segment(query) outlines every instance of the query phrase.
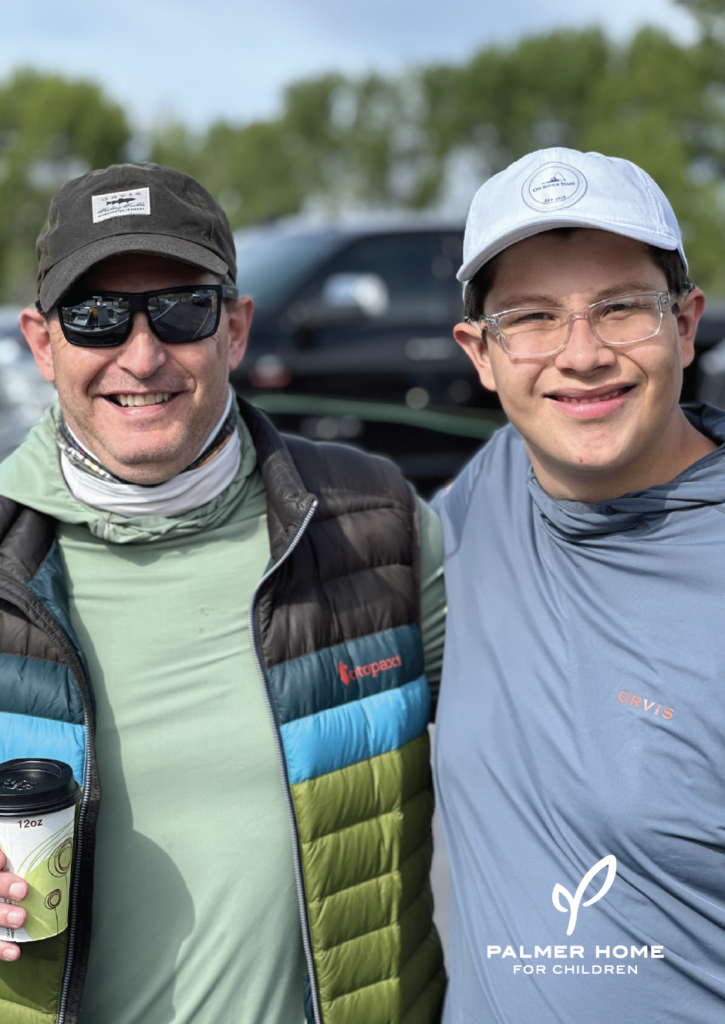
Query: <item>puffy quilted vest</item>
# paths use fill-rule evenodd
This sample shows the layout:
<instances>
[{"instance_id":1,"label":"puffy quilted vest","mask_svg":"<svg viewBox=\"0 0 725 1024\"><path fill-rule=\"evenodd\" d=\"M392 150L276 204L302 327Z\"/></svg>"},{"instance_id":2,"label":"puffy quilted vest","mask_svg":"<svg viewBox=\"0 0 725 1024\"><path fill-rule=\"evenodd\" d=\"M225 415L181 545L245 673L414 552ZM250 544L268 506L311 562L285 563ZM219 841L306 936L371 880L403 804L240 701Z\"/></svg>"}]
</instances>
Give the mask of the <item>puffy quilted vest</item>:
<instances>
[{"instance_id":1,"label":"puffy quilted vest","mask_svg":"<svg viewBox=\"0 0 725 1024\"><path fill-rule=\"evenodd\" d=\"M253 632L273 713L279 730L281 764L288 790L297 865L303 934L309 974L309 1020L326 1024L425 1024L439 1020L445 983L440 942L433 923L430 885L432 796L427 726L431 706L420 641L420 551L417 500L393 464L338 445L321 445L285 437L292 462L266 420L250 410L245 417L253 435L270 500L269 527L273 566L263 580L253 604ZM283 487L270 487L271 480L284 477Z\"/></svg>"}]
</instances>

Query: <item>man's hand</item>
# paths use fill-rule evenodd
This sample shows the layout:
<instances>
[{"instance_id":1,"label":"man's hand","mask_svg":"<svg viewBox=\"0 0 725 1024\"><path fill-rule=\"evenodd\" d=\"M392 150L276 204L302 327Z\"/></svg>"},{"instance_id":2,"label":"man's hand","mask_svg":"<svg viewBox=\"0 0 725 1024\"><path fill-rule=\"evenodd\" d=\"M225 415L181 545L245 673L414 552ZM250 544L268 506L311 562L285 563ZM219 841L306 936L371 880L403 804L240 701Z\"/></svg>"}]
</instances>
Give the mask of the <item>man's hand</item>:
<instances>
[{"instance_id":1,"label":"man's hand","mask_svg":"<svg viewBox=\"0 0 725 1024\"><path fill-rule=\"evenodd\" d=\"M28 889L27 883L19 877L4 870L5 860L4 854L0 851L0 928L7 927L15 928L24 925L26 918L26 912L23 908L2 902L6 899L21 900L27 895ZM0 940L0 959L7 961L17 960L20 955L20 948L17 944Z\"/></svg>"}]
</instances>

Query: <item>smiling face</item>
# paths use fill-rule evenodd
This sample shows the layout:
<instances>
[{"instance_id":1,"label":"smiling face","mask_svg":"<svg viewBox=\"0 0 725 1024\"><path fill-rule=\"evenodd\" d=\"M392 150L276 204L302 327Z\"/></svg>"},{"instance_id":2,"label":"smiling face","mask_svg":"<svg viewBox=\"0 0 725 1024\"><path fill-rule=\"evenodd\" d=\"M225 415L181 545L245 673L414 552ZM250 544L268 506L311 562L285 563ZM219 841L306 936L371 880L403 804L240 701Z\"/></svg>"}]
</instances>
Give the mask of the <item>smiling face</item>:
<instances>
[{"instance_id":1,"label":"smiling face","mask_svg":"<svg viewBox=\"0 0 725 1024\"><path fill-rule=\"evenodd\" d=\"M192 462L223 412L227 400L229 371L242 360L251 321L252 304L249 298L238 299L231 313L224 309L216 335L196 342L173 344L161 342L151 331L144 313L135 313L131 334L122 345L108 348L87 348L67 343L55 312L46 319L32 309L25 310L20 323L43 376L55 383L61 408L69 425L82 443L116 476L138 483L151 484L170 479ZM140 253L111 258L95 266L79 283L89 290L139 292L176 286L218 283L212 275L173 260Z\"/></svg>"},{"instance_id":2,"label":"smiling face","mask_svg":"<svg viewBox=\"0 0 725 1024\"><path fill-rule=\"evenodd\" d=\"M459 324L453 332L476 366L483 386L498 392L504 411L522 435L540 483L552 496L591 502L610 498L672 479L716 446L692 427L678 406L683 368L693 360L695 330L705 302L701 292L696 288L684 302L680 316L665 311L661 333L646 341L615 348L599 343L585 319L575 319L565 350L543 359L511 358L489 332L484 346L477 325ZM641 242L608 232L584 229L566 235L538 234L509 247L498 259L493 283L485 302L485 314L521 307L560 307L577 311L603 298L641 291L667 291L665 273L655 265Z\"/></svg>"}]
</instances>

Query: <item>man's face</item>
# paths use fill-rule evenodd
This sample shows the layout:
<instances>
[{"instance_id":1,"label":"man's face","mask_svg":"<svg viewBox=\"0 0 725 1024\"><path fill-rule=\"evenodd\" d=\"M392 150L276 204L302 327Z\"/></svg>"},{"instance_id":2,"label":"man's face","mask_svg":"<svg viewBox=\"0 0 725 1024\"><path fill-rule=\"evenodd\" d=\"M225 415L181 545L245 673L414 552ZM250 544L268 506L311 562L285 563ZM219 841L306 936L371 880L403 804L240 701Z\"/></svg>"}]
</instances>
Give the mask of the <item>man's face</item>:
<instances>
[{"instance_id":1,"label":"man's face","mask_svg":"<svg viewBox=\"0 0 725 1024\"><path fill-rule=\"evenodd\" d=\"M702 437L689 424L678 406L683 367L693 359L695 329L705 301L697 289L685 301L681 317L665 311L661 334L644 342L613 349L596 340L586 319L575 319L567 347L556 355L537 359L511 358L487 331L488 345L480 345L478 327L460 323L454 333L476 366L483 386L497 391L505 411L524 439L539 480L552 495L594 501L671 479L703 453L697 447ZM639 242L609 232L583 229L564 237L544 232L509 247L499 258L493 285L485 301L485 314L520 307L561 307L576 311L603 298L641 291L667 291L666 278Z\"/></svg>"},{"instance_id":2,"label":"man's face","mask_svg":"<svg viewBox=\"0 0 725 1024\"><path fill-rule=\"evenodd\" d=\"M145 313L135 313L131 335L121 346L105 348L89 348L68 344L54 311L47 322L33 310L25 310L21 323L42 374L55 383L64 417L83 444L114 474L137 483L159 483L182 471L197 455L223 411L227 399L229 370L241 362L251 321L251 299L239 299L231 315L224 309L216 335L196 342L175 344L163 343L151 332ZM143 254L129 254L100 262L82 279L81 286L93 290L140 292L175 286L218 283L212 275L174 260ZM129 397L150 403L128 405Z\"/></svg>"}]
</instances>

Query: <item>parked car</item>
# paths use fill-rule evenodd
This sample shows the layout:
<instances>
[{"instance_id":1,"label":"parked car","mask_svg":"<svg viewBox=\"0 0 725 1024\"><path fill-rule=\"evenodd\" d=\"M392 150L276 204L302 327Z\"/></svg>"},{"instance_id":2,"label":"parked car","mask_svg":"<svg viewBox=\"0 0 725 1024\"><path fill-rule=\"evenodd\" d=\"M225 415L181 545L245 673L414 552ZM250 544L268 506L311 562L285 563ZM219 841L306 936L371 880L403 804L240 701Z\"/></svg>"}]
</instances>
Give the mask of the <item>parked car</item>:
<instances>
[{"instance_id":1,"label":"parked car","mask_svg":"<svg viewBox=\"0 0 725 1024\"><path fill-rule=\"evenodd\" d=\"M19 326L20 307L0 306L0 462L26 437L29 430L42 416L55 397L55 388L42 377L26 344Z\"/></svg>"},{"instance_id":2,"label":"parked car","mask_svg":"<svg viewBox=\"0 0 725 1024\"><path fill-rule=\"evenodd\" d=\"M21 307L17 306L3 305L0 308L0 338L14 338L22 343L23 337L20 327L19 319L21 311Z\"/></svg>"},{"instance_id":3,"label":"parked car","mask_svg":"<svg viewBox=\"0 0 725 1024\"><path fill-rule=\"evenodd\" d=\"M240 291L255 299L255 318L247 357L235 379L241 387L291 389L298 394L324 394L400 402L411 407L480 405L470 363L451 338L451 328L461 315L461 287L455 277L462 251L462 227L428 220L310 225L298 220L285 220L236 235ZM412 388L421 389L410 398Z\"/></svg>"},{"instance_id":4,"label":"parked car","mask_svg":"<svg viewBox=\"0 0 725 1024\"><path fill-rule=\"evenodd\" d=\"M425 493L452 476L503 420L496 396L482 390L471 363L452 337L452 327L461 317L462 293L455 274L461 260L463 227L425 218L311 224L295 218L251 229L236 235L239 291L255 298L255 314L247 355L232 380L237 388L270 414L280 427L311 437L346 440L393 457Z\"/></svg>"},{"instance_id":5,"label":"parked car","mask_svg":"<svg viewBox=\"0 0 725 1024\"><path fill-rule=\"evenodd\" d=\"M682 395L682 402L703 401L725 407L725 388L723 382L725 371L722 355L722 345L725 338L725 302L715 300L706 304L705 311L698 327L695 345L695 360L684 372Z\"/></svg>"}]
</instances>

